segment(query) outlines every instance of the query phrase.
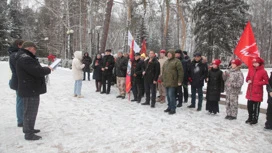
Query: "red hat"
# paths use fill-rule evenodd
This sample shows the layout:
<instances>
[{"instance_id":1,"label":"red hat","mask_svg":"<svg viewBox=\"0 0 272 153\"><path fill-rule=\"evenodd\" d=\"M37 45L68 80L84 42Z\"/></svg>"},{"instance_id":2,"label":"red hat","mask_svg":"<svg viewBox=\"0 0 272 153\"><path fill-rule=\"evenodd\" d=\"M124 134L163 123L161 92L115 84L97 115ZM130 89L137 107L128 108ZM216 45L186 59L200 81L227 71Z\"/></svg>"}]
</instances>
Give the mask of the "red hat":
<instances>
[{"instance_id":1,"label":"red hat","mask_svg":"<svg viewBox=\"0 0 272 153\"><path fill-rule=\"evenodd\" d=\"M164 50L160 50L160 53L164 53L165 55L166 51Z\"/></svg>"},{"instance_id":2,"label":"red hat","mask_svg":"<svg viewBox=\"0 0 272 153\"><path fill-rule=\"evenodd\" d=\"M252 61L254 64L255 62L260 64L260 65L264 64L264 60L262 58L258 57L254 57Z\"/></svg>"},{"instance_id":3,"label":"red hat","mask_svg":"<svg viewBox=\"0 0 272 153\"><path fill-rule=\"evenodd\" d=\"M221 60L217 59L213 60L212 64L214 64L218 66L221 64Z\"/></svg>"},{"instance_id":4,"label":"red hat","mask_svg":"<svg viewBox=\"0 0 272 153\"><path fill-rule=\"evenodd\" d=\"M242 64L241 60L237 59L235 59L231 61L231 63L237 65L235 66L240 66Z\"/></svg>"}]
</instances>

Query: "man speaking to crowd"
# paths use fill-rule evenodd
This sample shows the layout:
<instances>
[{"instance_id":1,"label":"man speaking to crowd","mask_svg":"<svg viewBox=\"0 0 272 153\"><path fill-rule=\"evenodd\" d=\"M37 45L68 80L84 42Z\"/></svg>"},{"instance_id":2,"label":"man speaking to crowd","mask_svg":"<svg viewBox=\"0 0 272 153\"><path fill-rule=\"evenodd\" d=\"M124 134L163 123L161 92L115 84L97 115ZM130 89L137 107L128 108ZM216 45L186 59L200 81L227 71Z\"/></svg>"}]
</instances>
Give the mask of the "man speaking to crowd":
<instances>
[{"instance_id":1,"label":"man speaking to crowd","mask_svg":"<svg viewBox=\"0 0 272 153\"><path fill-rule=\"evenodd\" d=\"M51 73L52 67L42 67L35 56L37 48L33 42L24 42L21 49L16 56L16 69L18 77L18 94L23 98L24 108L23 131L25 134L25 140L38 140L43 137L34 134L41 131L34 129L37 114L40 100L40 94L46 93L46 89L45 76Z\"/></svg>"}]
</instances>

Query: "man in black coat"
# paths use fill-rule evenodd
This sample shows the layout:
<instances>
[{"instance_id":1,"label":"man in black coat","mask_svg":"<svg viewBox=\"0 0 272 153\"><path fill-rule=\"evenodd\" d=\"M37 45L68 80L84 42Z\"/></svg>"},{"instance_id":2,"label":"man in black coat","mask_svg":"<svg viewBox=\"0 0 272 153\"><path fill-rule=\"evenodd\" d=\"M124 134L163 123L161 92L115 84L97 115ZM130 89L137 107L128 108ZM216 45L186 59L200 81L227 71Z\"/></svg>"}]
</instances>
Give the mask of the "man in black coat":
<instances>
[{"instance_id":1,"label":"man in black coat","mask_svg":"<svg viewBox=\"0 0 272 153\"><path fill-rule=\"evenodd\" d=\"M195 108L196 94L197 91L198 93L198 106L197 111L201 111L203 98L203 92L204 80L206 79L208 71L207 64L202 63L202 60L201 53L195 53L194 55L194 59L191 64L188 70L189 70L189 80L191 84L191 105L187 107L191 108Z\"/></svg>"},{"instance_id":2,"label":"man in black coat","mask_svg":"<svg viewBox=\"0 0 272 153\"><path fill-rule=\"evenodd\" d=\"M85 63L85 67L83 69L84 77L83 79L84 81L86 77L85 76L87 72L88 76L88 81L90 81L90 66L92 62L92 60L88 53L86 52L83 57L82 62L84 65Z\"/></svg>"},{"instance_id":3,"label":"man in black coat","mask_svg":"<svg viewBox=\"0 0 272 153\"><path fill-rule=\"evenodd\" d=\"M150 90L152 94L151 104L151 108L153 108L155 107L156 99L156 86L157 82L160 72L160 65L155 55L155 53L154 51L150 51L149 54L149 60L148 58L145 62L143 74L144 78L145 89L146 95L146 99L145 103L142 103L142 105L150 105Z\"/></svg>"},{"instance_id":4,"label":"man in black coat","mask_svg":"<svg viewBox=\"0 0 272 153\"><path fill-rule=\"evenodd\" d=\"M8 51L10 55L9 59L9 63L12 74L11 80L9 82L10 88L16 91L16 106L17 122L17 126L19 127L23 127L23 113L24 107L22 97L19 96L17 91L18 87L18 79L16 71L16 62L15 57L19 50L21 48L24 41L20 40L16 40L12 45L12 46L9 47Z\"/></svg>"},{"instance_id":5,"label":"man in black coat","mask_svg":"<svg viewBox=\"0 0 272 153\"><path fill-rule=\"evenodd\" d=\"M137 101L139 104L141 101L141 100L143 93L142 93L144 90L144 82L142 73L144 69L144 62L140 57L140 53L136 53L135 56L135 67L133 73L133 86L137 87L136 88L134 95L134 100L133 98L132 103L133 101Z\"/></svg>"},{"instance_id":6,"label":"man in black coat","mask_svg":"<svg viewBox=\"0 0 272 153\"><path fill-rule=\"evenodd\" d=\"M105 55L102 60L102 64L101 68L102 72L102 82L103 88L101 94L105 94L104 93L108 94L110 93L111 81L112 83L113 70L115 63L114 57L111 54L111 49L108 49L105 51ZM107 84L107 89L106 87Z\"/></svg>"},{"instance_id":7,"label":"man in black coat","mask_svg":"<svg viewBox=\"0 0 272 153\"><path fill-rule=\"evenodd\" d=\"M126 75L127 71L128 59L127 57L124 57L122 52L118 52L118 56L116 60L115 67L115 73L117 82L117 86L119 90L119 96L118 94L117 98L121 98L123 99L125 98L126 88Z\"/></svg>"},{"instance_id":8,"label":"man in black coat","mask_svg":"<svg viewBox=\"0 0 272 153\"><path fill-rule=\"evenodd\" d=\"M187 51L183 51L184 58L182 63L184 66L183 65L184 72L183 87L183 91L184 91L183 95L184 99L184 103L187 103L188 101L188 94L189 96L188 91L188 84L189 86L188 81L189 83L188 78L188 72L189 74L188 69L189 68L191 64L191 60L189 56L187 55Z\"/></svg>"},{"instance_id":9,"label":"man in black coat","mask_svg":"<svg viewBox=\"0 0 272 153\"><path fill-rule=\"evenodd\" d=\"M48 67L42 67L35 56L37 47L33 42L24 42L22 48L15 57L17 62L16 65L16 70L18 78L18 94L22 97L24 105L24 112L23 131L25 134L25 140L38 140L42 137L34 134L40 132L40 130L35 130L34 128L40 100L40 94L46 93L46 89L45 76L51 73L52 68Z\"/></svg>"}]
</instances>

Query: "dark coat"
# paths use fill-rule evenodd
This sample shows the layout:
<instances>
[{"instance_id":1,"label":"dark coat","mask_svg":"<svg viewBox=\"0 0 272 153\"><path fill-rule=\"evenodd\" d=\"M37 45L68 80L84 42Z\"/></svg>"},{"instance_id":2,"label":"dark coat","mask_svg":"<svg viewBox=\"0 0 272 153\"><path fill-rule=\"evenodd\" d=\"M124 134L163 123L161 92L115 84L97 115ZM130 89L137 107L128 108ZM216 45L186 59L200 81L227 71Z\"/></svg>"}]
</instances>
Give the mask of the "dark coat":
<instances>
[{"instance_id":1,"label":"dark coat","mask_svg":"<svg viewBox=\"0 0 272 153\"><path fill-rule=\"evenodd\" d=\"M11 89L16 90L18 89L18 79L16 71L16 62L15 57L19 50L19 48L15 47L10 47L8 50L8 51L10 54L9 60L9 64L12 74L9 84Z\"/></svg>"},{"instance_id":2,"label":"dark coat","mask_svg":"<svg viewBox=\"0 0 272 153\"><path fill-rule=\"evenodd\" d=\"M51 73L51 70L47 67L42 67L36 57L36 56L27 50L23 49L20 49L20 50L16 56L17 63L16 66L16 70L18 78L18 92L19 96L24 97L31 97L46 93L46 89L45 76Z\"/></svg>"},{"instance_id":3,"label":"dark coat","mask_svg":"<svg viewBox=\"0 0 272 153\"><path fill-rule=\"evenodd\" d=\"M145 73L144 78L144 82L148 84L153 84L153 81L157 81L160 73L160 65L157 59L158 58L153 58L151 62L150 63L148 58L145 62L144 69Z\"/></svg>"},{"instance_id":4,"label":"dark coat","mask_svg":"<svg viewBox=\"0 0 272 153\"><path fill-rule=\"evenodd\" d=\"M221 92L224 92L224 88L223 73L220 69L214 69L212 68L209 72L207 77L208 79L207 88L207 92L206 97L207 101L220 101L220 96Z\"/></svg>"},{"instance_id":5,"label":"dark coat","mask_svg":"<svg viewBox=\"0 0 272 153\"><path fill-rule=\"evenodd\" d=\"M272 98L269 94L271 91L272 93L272 71L269 79L269 84L267 86L268 97L268 101L266 101L270 104L272 104Z\"/></svg>"},{"instance_id":6,"label":"dark coat","mask_svg":"<svg viewBox=\"0 0 272 153\"><path fill-rule=\"evenodd\" d=\"M140 59L134 61L135 63L135 67L133 73L133 79L135 84L139 84L143 83L143 77L142 73L144 69L144 63L145 65L144 61L143 61Z\"/></svg>"},{"instance_id":7,"label":"dark coat","mask_svg":"<svg viewBox=\"0 0 272 153\"><path fill-rule=\"evenodd\" d=\"M102 68L108 67L109 68L104 70L106 71L102 71L102 75L106 76L109 75L113 75L113 70L115 63L114 57L111 55L105 55L102 59L102 65L101 69Z\"/></svg>"},{"instance_id":8,"label":"dark coat","mask_svg":"<svg viewBox=\"0 0 272 153\"><path fill-rule=\"evenodd\" d=\"M123 56L122 57L118 57L116 60L115 67L115 75L118 77L126 77L128 62L128 58L127 58Z\"/></svg>"},{"instance_id":9,"label":"dark coat","mask_svg":"<svg viewBox=\"0 0 272 153\"><path fill-rule=\"evenodd\" d=\"M183 60L182 61L183 68L184 72L183 84L186 85L188 85L189 72L190 64L191 66L191 61L189 56L185 56Z\"/></svg>"},{"instance_id":10,"label":"dark coat","mask_svg":"<svg viewBox=\"0 0 272 153\"><path fill-rule=\"evenodd\" d=\"M84 65L85 63L85 68L84 66L83 71L88 72L90 72L90 65L92 64L92 60L88 53L86 53L85 53L83 57L82 62ZM87 56L85 56L85 54L87 54Z\"/></svg>"},{"instance_id":11,"label":"dark coat","mask_svg":"<svg viewBox=\"0 0 272 153\"><path fill-rule=\"evenodd\" d=\"M208 71L207 64L202 63L202 61L197 62L194 60L193 60L188 70L189 72L188 74L192 81L191 84L191 86L195 88L199 88L204 86L204 80L206 79Z\"/></svg>"},{"instance_id":12,"label":"dark coat","mask_svg":"<svg viewBox=\"0 0 272 153\"><path fill-rule=\"evenodd\" d=\"M101 71L102 65L102 59L101 58L99 59L96 58L93 62L92 67L94 69L93 74L93 79L98 80L96 81L101 81L102 79L102 69ZM97 62L98 65L96 65Z\"/></svg>"}]
</instances>

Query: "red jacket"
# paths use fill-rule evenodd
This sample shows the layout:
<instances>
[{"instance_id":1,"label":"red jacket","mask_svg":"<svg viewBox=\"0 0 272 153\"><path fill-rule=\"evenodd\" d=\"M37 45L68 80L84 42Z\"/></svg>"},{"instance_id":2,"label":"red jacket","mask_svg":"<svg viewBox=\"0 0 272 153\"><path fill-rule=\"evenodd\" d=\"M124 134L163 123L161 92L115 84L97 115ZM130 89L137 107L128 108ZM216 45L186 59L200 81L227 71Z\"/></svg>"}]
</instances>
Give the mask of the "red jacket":
<instances>
[{"instance_id":1,"label":"red jacket","mask_svg":"<svg viewBox=\"0 0 272 153\"><path fill-rule=\"evenodd\" d=\"M251 83L249 84L248 85L246 96L247 99L256 102L262 102L263 100L263 86L268 84L268 79L269 81L268 75L262 64L261 66L260 66L256 68L254 67L249 69L249 70L248 74L246 78L246 82L248 82L248 80L251 80Z\"/></svg>"}]
</instances>

